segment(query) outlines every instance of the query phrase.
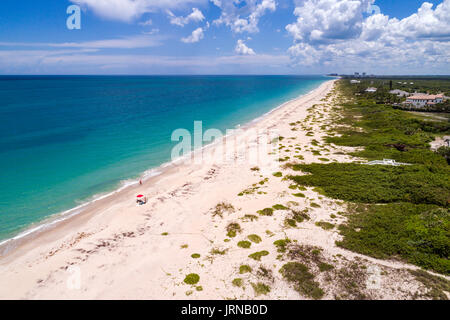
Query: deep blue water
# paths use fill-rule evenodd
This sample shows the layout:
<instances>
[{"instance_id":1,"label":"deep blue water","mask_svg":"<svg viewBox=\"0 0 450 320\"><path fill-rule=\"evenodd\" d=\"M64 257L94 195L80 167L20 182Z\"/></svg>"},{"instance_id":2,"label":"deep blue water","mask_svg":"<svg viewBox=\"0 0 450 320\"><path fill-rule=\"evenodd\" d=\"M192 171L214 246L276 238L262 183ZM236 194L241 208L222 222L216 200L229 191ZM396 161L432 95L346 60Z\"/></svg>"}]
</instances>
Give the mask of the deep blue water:
<instances>
[{"instance_id":1,"label":"deep blue water","mask_svg":"<svg viewBox=\"0 0 450 320\"><path fill-rule=\"evenodd\" d=\"M194 120L203 120L203 128L231 129L240 124L244 124L283 103L315 88L328 78L317 76L1 76L0 84L0 240L10 237L34 223L90 200L94 195L114 190L126 179L135 178L148 169L170 161L171 149L177 143L171 141L172 130L183 128L193 131Z\"/></svg>"}]
</instances>

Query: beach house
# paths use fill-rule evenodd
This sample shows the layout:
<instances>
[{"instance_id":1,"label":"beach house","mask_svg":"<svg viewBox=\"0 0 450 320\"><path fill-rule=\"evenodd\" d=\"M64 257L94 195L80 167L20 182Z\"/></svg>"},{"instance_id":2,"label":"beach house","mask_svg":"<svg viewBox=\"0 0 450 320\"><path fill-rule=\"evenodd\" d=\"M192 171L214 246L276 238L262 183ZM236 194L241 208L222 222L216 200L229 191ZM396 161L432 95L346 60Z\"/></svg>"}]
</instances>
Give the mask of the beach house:
<instances>
[{"instance_id":1,"label":"beach house","mask_svg":"<svg viewBox=\"0 0 450 320\"><path fill-rule=\"evenodd\" d=\"M444 101L444 95L442 94L435 95L421 94L416 94L407 98L404 104L411 105L415 107L422 108L426 106L432 106L436 104L441 103Z\"/></svg>"},{"instance_id":2,"label":"beach house","mask_svg":"<svg viewBox=\"0 0 450 320\"><path fill-rule=\"evenodd\" d=\"M378 90L376 89L378 88L370 87L365 90L365 91L369 93L374 93Z\"/></svg>"}]
</instances>

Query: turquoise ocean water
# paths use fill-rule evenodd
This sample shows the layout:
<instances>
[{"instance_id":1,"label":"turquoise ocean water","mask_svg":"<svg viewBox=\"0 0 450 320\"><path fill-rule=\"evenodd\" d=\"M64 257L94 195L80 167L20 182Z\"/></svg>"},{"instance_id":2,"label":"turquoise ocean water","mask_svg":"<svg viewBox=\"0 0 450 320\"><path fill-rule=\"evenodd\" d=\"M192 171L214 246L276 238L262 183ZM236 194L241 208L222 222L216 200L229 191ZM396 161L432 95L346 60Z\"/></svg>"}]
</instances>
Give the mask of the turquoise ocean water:
<instances>
[{"instance_id":1,"label":"turquoise ocean water","mask_svg":"<svg viewBox=\"0 0 450 320\"><path fill-rule=\"evenodd\" d=\"M285 102L313 90L329 78L317 76L0 76L0 240L15 236L30 226L54 215L92 200L95 196L116 190L127 180L139 177L144 171L170 161L171 148L178 143L171 140L172 131L180 127L193 131L193 121L203 121L203 129L216 128L224 131L249 122Z\"/></svg>"}]
</instances>

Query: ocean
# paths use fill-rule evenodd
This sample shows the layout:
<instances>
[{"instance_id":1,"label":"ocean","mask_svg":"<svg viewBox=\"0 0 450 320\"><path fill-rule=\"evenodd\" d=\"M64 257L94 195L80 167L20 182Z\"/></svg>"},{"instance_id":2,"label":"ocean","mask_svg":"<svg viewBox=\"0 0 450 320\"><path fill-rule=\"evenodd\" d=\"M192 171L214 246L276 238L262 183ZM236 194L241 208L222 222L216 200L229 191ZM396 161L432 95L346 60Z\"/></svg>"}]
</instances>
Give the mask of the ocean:
<instances>
[{"instance_id":1,"label":"ocean","mask_svg":"<svg viewBox=\"0 0 450 320\"><path fill-rule=\"evenodd\" d=\"M309 92L330 79L322 76L0 76L0 241L17 235L72 208L79 206L137 179L146 171L171 160L171 150L178 142L171 141L171 135L174 129L183 128L193 132L194 121L202 121L204 130L214 128L224 131L247 123L287 101Z\"/></svg>"}]
</instances>

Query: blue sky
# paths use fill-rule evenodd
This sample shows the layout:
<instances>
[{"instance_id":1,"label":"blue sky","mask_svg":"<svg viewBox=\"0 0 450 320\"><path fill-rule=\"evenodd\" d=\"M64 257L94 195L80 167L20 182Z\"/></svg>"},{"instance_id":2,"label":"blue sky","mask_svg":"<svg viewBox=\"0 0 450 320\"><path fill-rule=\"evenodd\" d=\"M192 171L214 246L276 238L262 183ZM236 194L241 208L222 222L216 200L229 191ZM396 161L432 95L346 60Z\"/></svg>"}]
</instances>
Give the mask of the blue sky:
<instances>
[{"instance_id":1,"label":"blue sky","mask_svg":"<svg viewBox=\"0 0 450 320\"><path fill-rule=\"evenodd\" d=\"M358 71L379 74L450 74L450 0L361 0L70 0L21 0L2 0L2 10L0 14L0 74L319 74L332 72L347 73ZM66 27L67 7L74 4L81 6L81 30L70 30Z\"/></svg>"}]
</instances>

